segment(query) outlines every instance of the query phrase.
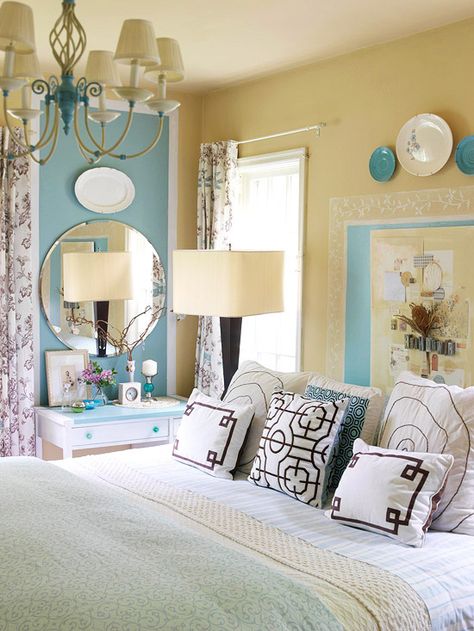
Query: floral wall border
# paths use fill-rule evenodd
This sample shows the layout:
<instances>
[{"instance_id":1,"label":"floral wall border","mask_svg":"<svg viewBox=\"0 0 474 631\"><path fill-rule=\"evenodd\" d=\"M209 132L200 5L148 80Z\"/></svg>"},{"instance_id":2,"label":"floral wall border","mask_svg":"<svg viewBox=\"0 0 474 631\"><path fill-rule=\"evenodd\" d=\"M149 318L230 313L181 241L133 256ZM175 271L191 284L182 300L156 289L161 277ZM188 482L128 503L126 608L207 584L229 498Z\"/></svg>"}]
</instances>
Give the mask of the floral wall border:
<instances>
[{"instance_id":1,"label":"floral wall border","mask_svg":"<svg viewBox=\"0 0 474 631\"><path fill-rule=\"evenodd\" d=\"M346 287L347 265L347 227L353 225L386 223L395 223L437 221L455 221L474 217L474 186L456 188L446 188L350 197L330 198L328 274L328 290L326 364L326 375L343 381L344 373Z\"/></svg>"}]
</instances>

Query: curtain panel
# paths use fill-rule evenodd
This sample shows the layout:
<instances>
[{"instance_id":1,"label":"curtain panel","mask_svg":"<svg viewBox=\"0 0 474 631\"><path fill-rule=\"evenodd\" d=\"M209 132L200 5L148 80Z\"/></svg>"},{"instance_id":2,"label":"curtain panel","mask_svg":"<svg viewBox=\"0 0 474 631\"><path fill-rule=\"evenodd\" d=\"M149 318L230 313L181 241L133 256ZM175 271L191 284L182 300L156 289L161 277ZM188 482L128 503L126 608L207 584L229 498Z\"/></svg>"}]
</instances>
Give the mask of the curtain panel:
<instances>
[{"instance_id":1,"label":"curtain panel","mask_svg":"<svg viewBox=\"0 0 474 631\"><path fill-rule=\"evenodd\" d=\"M197 249L228 249L233 209L235 205L237 186L237 168L238 146L235 141L220 141L201 145L198 184L197 219ZM219 317L199 317L196 351L195 376L195 385L202 392L211 396L220 397L224 389L220 328Z\"/></svg>"},{"instance_id":2,"label":"curtain panel","mask_svg":"<svg viewBox=\"0 0 474 631\"><path fill-rule=\"evenodd\" d=\"M0 340L1 348L0 389L0 456L35 456L34 395L32 271L31 248L32 237L31 228L31 205L30 158L24 157L12 161L0 160ZM20 150L6 129L0 127L0 147L3 154Z\"/></svg>"}]
</instances>

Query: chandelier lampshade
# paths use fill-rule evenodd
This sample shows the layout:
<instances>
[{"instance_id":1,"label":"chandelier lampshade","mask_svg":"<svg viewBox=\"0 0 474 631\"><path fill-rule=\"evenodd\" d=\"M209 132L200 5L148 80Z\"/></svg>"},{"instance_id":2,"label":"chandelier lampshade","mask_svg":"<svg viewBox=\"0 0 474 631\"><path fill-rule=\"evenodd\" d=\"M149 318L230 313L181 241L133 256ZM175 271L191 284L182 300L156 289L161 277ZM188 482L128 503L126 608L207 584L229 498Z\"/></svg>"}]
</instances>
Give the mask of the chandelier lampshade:
<instances>
[{"instance_id":1,"label":"chandelier lampshade","mask_svg":"<svg viewBox=\"0 0 474 631\"><path fill-rule=\"evenodd\" d=\"M131 64L135 62L142 66L149 66L157 64L160 60L153 27L152 23L146 20L132 19L124 20L115 54L114 59L120 63Z\"/></svg>"},{"instance_id":2,"label":"chandelier lampshade","mask_svg":"<svg viewBox=\"0 0 474 631\"><path fill-rule=\"evenodd\" d=\"M33 53L36 49L34 31L33 13L31 7L22 3L11 1L5 1L0 7L0 49L5 51L12 46L17 54L28 54Z\"/></svg>"},{"instance_id":3,"label":"chandelier lampshade","mask_svg":"<svg viewBox=\"0 0 474 631\"><path fill-rule=\"evenodd\" d=\"M156 79L163 74L168 82L177 82L184 79L184 68L180 48L178 43L175 39L162 37L156 40L161 62L158 64L150 67L145 70L146 78L151 79Z\"/></svg>"},{"instance_id":4,"label":"chandelier lampshade","mask_svg":"<svg viewBox=\"0 0 474 631\"><path fill-rule=\"evenodd\" d=\"M89 52L85 73L85 76L88 82L96 82L107 87L117 86L121 86L121 81L117 66L111 51L94 50Z\"/></svg>"},{"instance_id":5,"label":"chandelier lampshade","mask_svg":"<svg viewBox=\"0 0 474 631\"><path fill-rule=\"evenodd\" d=\"M61 123L65 133L74 132L80 153L89 164L96 164L105 156L121 160L143 156L154 148L160 140L164 123L164 117L179 106L179 101L166 100L166 81L180 81L185 76L178 42L169 38L156 39L152 22L142 19L127 19L123 23L115 53L95 49L89 53L85 76L75 80L73 73L85 50L87 40L86 33L75 13L76 0L62 0L62 12L54 24L49 39L52 53L60 69L59 77L53 76L47 81L43 80L36 53L32 7L20 2L5 0L0 6L0 49L5 51L3 70L0 75L0 90L4 99L4 111L23 123L24 140L17 139L18 150L14 153L0 154L0 158L10 160L27 155L40 164L44 164L54 155ZM157 130L147 146L136 152L122 153L120 148L131 132L136 103L148 101L154 92L139 86L141 68L161 67L159 48L163 50L164 65L158 75L158 96L150 101L150 111L157 114ZM123 131L118 133L118 139L107 143L105 126L121 116L120 112L108 110L104 93L109 87L119 98L128 102L128 111L123 122ZM32 93L44 98L44 128L36 144L31 144L29 122L41 115L41 110L30 107ZM22 107L14 109L8 107L8 100L10 93L22 88ZM123 86L116 63L130 65L130 76ZM90 110L90 97L98 97L98 109ZM90 124L91 120L100 125L100 133L97 137ZM7 115L6 123L11 133L15 133ZM83 125L79 124L79 117L83 117ZM44 150L39 159L37 151Z\"/></svg>"},{"instance_id":6,"label":"chandelier lampshade","mask_svg":"<svg viewBox=\"0 0 474 631\"><path fill-rule=\"evenodd\" d=\"M14 68L13 76L17 78L22 78L29 81L41 78L41 71L39 61L36 53L15 55Z\"/></svg>"}]
</instances>

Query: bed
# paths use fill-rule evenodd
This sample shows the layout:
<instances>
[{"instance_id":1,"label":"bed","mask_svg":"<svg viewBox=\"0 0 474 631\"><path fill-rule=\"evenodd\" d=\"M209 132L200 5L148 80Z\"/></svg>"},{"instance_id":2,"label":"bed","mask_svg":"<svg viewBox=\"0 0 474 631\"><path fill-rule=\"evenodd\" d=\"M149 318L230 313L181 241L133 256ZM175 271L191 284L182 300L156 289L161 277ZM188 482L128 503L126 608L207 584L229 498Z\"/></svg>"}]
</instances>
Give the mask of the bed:
<instances>
[{"instance_id":1,"label":"bed","mask_svg":"<svg viewBox=\"0 0 474 631\"><path fill-rule=\"evenodd\" d=\"M326 519L322 510L300 503L285 495L250 484L242 474L233 480L217 479L173 459L169 445L47 463L31 458L10 458L0 462L2 526L2 575L7 577L0 593L0 630L27 629L128 629L226 630L231 629L322 629L465 630L474 628L474 537L429 531L424 548L411 548L376 534L343 526Z\"/></svg>"}]
</instances>

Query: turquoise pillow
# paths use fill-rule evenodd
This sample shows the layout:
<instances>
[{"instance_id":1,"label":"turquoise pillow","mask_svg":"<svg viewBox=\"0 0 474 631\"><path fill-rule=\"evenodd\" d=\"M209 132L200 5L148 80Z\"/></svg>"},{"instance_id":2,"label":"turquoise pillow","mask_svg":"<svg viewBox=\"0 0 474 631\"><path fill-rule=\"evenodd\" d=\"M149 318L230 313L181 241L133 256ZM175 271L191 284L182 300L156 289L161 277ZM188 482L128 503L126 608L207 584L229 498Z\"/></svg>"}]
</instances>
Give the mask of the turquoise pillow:
<instances>
[{"instance_id":1,"label":"turquoise pillow","mask_svg":"<svg viewBox=\"0 0 474 631\"><path fill-rule=\"evenodd\" d=\"M349 398L349 404L335 440L330 460L327 465L326 486L327 490L333 490L337 487L342 476L353 454L353 444L356 439L360 437L369 403L369 399L356 396L352 396L342 392L324 388L310 384L306 387L305 396L323 402L334 402L343 399Z\"/></svg>"}]
</instances>

